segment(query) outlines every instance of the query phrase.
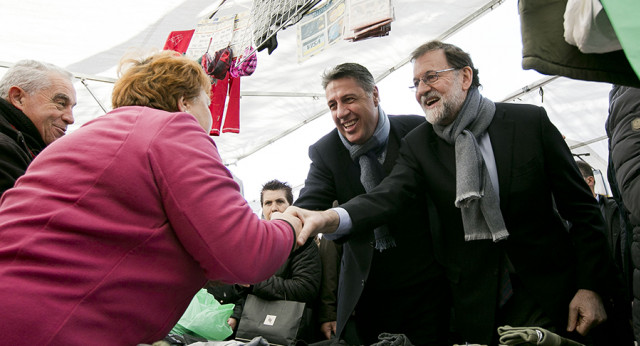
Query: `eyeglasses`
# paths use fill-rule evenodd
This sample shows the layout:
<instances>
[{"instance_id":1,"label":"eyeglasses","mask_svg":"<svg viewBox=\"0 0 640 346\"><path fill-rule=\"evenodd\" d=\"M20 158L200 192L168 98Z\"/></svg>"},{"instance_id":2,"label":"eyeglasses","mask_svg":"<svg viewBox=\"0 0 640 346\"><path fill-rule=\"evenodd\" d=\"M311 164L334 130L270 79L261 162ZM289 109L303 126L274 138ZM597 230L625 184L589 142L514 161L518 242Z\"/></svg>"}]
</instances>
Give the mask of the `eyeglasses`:
<instances>
[{"instance_id":1,"label":"eyeglasses","mask_svg":"<svg viewBox=\"0 0 640 346\"><path fill-rule=\"evenodd\" d=\"M457 70L457 68L447 68L449 69L445 69L436 71L429 71L424 74L420 79L416 80L413 81L413 85L409 87L412 90L416 90L418 87L421 80L425 85L429 85L435 83L439 78L439 73L455 70Z\"/></svg>"}]
</instances>

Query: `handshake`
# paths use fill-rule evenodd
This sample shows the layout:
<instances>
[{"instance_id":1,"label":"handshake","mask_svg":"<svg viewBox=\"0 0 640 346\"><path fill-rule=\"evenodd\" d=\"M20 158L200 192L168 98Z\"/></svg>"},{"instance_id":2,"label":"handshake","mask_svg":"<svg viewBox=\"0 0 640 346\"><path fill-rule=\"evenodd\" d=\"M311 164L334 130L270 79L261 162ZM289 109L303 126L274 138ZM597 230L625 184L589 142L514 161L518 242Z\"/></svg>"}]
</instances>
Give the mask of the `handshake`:
<instances>
[{"instance_id":1,"label":"handshake","mask_svg":"<svg viewBox=\"0 0 640 346\"><path fill-rule=\"evenodd\" d=\"M275 212L271 214L271 220L279 219L287 221L293 226L296 236L297 246L302 246L310 237L314 237L319 233L333 233L338 228L339 222L339 216L337 212L331 209L323 211L312 211L293 206L289 206L283 213Z\"/></svg>"}]
</instances>

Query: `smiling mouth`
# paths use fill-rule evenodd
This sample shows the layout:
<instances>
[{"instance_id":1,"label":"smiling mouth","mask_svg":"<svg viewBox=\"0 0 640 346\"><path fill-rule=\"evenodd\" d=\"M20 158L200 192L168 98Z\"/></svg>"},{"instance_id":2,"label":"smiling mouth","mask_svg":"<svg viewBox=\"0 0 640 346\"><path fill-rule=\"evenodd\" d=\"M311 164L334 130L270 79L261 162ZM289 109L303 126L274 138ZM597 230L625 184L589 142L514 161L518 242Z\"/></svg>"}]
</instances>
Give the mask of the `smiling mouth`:
<instances>
[{"instance_id":1,"label":"smiling mouth","mask_svg":"<svg viewBox=\"0 0 640 346\"><path fill-rule=\"evenodd\" d=\"M357 120L352 120L347 122L346 122L342 124L343 127L348 130L350 128L354 126L357 122Z\"/></svg>"},{"instance_id":2,"label":"smiling mouth","mask_svg":"<svg viewBox=\"0 0 640 346\"><path fill-rule=\"evenodd\" d=\"M62 136L66 134L66 128L63 128L56 126L53 127L58 131L60 137L61 136Z\"/></svg>"},{"instance_id":3,"label":"smiling mouth","mask_svg":"<svg viewBox=\"0 0 640 346\"><path fill-rule=\"evenodd\" d=\"M427 107L428 107L439 101L441 99L438 97L430 97L429 99L428 97L424 103Z\"/></svg>"}]
</instances>

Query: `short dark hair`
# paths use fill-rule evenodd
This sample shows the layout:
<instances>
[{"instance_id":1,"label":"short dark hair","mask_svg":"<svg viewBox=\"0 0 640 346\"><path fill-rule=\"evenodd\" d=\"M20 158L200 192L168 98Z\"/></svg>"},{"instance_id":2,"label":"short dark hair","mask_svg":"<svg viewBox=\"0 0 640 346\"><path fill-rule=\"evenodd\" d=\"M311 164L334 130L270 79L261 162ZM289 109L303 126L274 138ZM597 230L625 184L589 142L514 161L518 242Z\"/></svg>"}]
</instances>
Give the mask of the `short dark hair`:
<instances>
[{"instance_id":1,"label":"short dark hair","mask_svg":"<svg viewBox=\"0 0 640 346\"><path fill-rule=\"evenodd\" d=\"M332 81L344 78L352 78L361 86L363 90L369 94L373 92L375 85L375 79L367 68L357 63L344 63L334 67L330 70L325 72L322 77L322 86L325 90L327 86Z\"/></svg>"},{"instance_id":2,"label":"short dark hair","mask_svg":"<svg viewBox=\"0 0 640 346\"><path fill-rule=\"evenodd\" d=\"M264 191L268 190L269 191L273 191L284 190L286 198L289 204L293 204L293 198L292 189L288 183L282 182L278 180L274 179L274 180L269 181L263 185L260 195L260 205L263 206L263 195Z\"/></svg>"},{"instance_id":3,"label":"short dark hair","mask_svg":"<svg viewBox=\"0 0 640 346\"><path fill-rule=\"evenodd\" d=\"M580 160L576 160L576 162L581 173L583 177L583 178L592 177L593 177L593 169L589 164L585 162Z\"/></svg>"},{"instance_id":4,"label":"short dark hair","mask_svg":"<svg viewBox=\"0 0 640 346\"><path fill-rule=\"evenodd\" d=\"M479 71L474 67L473 62L469 54L453 44L444 43L440 41L434 40L426 43L420 46L413 51L411 55L411 61L413 62L425 54L429 52L441 49L443 50L448 64L452 67L457 69L461 69L468 66L473 70L473 77L471 86L476 88L481 86L478 75Z\"/></svg>"}]
</instances>

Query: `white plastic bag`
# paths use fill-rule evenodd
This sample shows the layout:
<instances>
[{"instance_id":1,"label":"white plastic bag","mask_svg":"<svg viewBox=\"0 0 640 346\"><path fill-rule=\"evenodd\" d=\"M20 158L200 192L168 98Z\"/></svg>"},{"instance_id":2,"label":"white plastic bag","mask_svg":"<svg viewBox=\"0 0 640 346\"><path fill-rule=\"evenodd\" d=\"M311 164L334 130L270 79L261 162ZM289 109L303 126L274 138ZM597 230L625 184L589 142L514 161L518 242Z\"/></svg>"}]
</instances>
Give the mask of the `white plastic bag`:
<instances>
[{"instance_id":1,"label":"white plastic bag","mask_svg":"<svg viewBox=\"0 0 640 346\"><path fill-rule=\"evenodd\" d=\"M605 53L622 49L608 17L599 0L568 0L564 16L564 37L566 42L577 47L582 53Z\"/></svg>"}]
</instances>

